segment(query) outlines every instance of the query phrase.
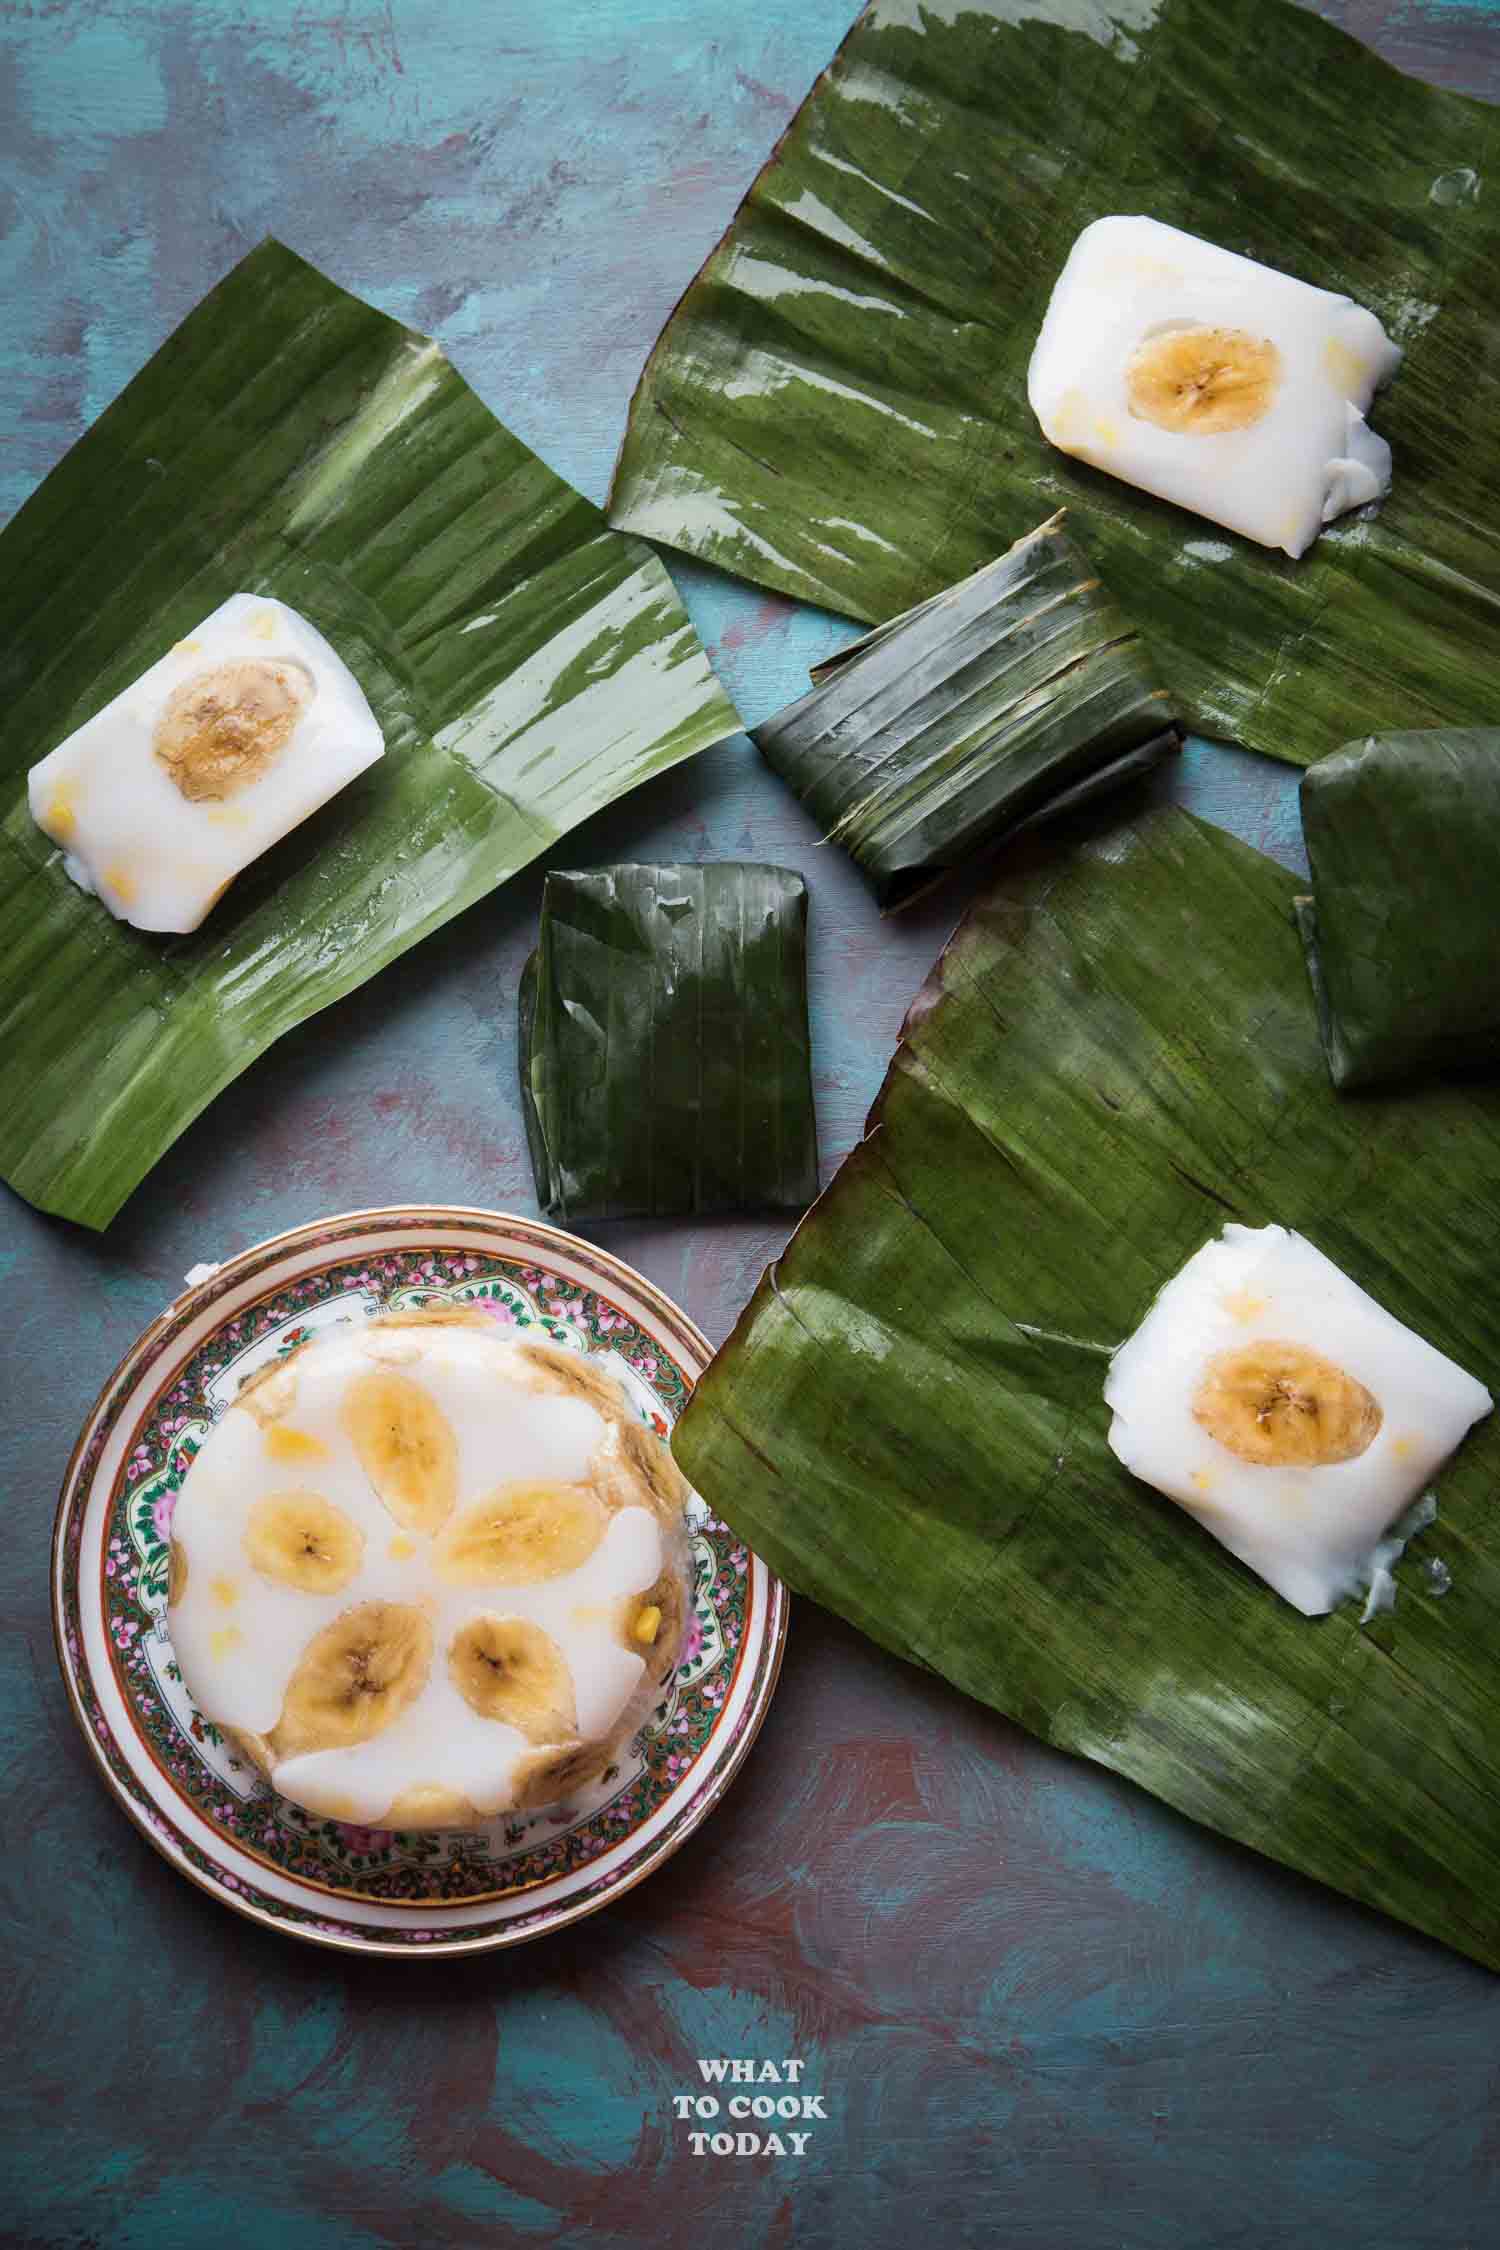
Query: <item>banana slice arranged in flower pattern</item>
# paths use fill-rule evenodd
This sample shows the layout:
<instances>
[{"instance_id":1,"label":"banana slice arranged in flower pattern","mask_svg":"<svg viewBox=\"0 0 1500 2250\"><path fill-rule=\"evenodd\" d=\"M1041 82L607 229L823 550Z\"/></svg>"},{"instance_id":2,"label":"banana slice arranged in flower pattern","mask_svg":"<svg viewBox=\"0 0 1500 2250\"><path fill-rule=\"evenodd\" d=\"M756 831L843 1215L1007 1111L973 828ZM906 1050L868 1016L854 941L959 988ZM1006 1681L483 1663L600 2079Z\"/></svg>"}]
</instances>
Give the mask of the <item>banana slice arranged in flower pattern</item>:
<instances>
[{"instance_id":1,"label":"banana slice arranged in flower pattern","mask_svg":"<svg viewBox=\"0 0 1500 2250\"><path fill-rule=\"evenodd\" d=\"M332 1593L344 1586L359 1568L365 1537L347 1515L314 1492L295 1490L259 1498L251 1508L245 1531L245 1551L252 1566L266 1577L309 1593Z\"/></svg>"},{"instance_id":2,"label":"banana slice arranged in flower pattern","mask_svg":"<svg viewBox=\"0 0 1500 2250\"><path fill-rule=\"evenodd\" d=\"M658 1698L677 1663L687 1614L686 1484L615 1381L584 1353L509 1340L481 1312L444 1307L330 1329L249 1382L205 1442L180 1492L172 1533L168 1625L192 1698L289 1797L317 1814L375 1825L474 1827L500 1812L554 1803L603 1771Z\"/></svg>"},{"instance_id":3,"label":"banana slice arranged in flower pattern","mask_svg":"<svg viewBox=\"0 0 1500 2250\"><path fill-rule=\"evenodd\" d=\"M417 1382L399 1372L372 1371L355 1377L344 1394L343 1424L369 1481L398 1523L411 1530L430 1533L438 1529L451 1513L457 1494L457 1442L451 1426L428 1392Z\"/></svg>"},{"instance_id":4,"label":"banana slice arranged in flower pattern","mask_svg":"<svg viewBox=\"0 0 1500 2250\"><path fill-rule=\"evenodd\" d=\"M516 1484L503 1486L452 1524L436 1544L434 1559L439 1576L449 1583L485 1586L530 1584L568 1574L585 1562L604 1536L606 1509L590 1485Z\"/></svg>"},{"instance_id":5,"label":"banana slice arranged in flower pattern","mask_svg":"<svg viewBox=\"0 0 1500 2250\"><path fill-rule=\"evenodd\" d=\"M433 1631L425 1613L415 1606L371 1601L348 1610L313 1638L285 1689L280 1720L269 1742L278 1759L302 1752L361 1744L382 1733L415 1699L430 1676Z\"/></svg>"},{"instance_id":6,"label":"banana slice arranged in flower pattern","mask_svg":"<svg viewBox=\"0 0 1500 2250\"><path fill-rule=\"evenodd\" d=\"M558 1645L528 1618L483 1613L459 1630L449 1648L449 1664L454 1681L467 1703L484 1717L504 1721L521 1731L533 1745L568 1740L576 1731L577 1719L571 1672Z\"/></svg>"}]
</instances>

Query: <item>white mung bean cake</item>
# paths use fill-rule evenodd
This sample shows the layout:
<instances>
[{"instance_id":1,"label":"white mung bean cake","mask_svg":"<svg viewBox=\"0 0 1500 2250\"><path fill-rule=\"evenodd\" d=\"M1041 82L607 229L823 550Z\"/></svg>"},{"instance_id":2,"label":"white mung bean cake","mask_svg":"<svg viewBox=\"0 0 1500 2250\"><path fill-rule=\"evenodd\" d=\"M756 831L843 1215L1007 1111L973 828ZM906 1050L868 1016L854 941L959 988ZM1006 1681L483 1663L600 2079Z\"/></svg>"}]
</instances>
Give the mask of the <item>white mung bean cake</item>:
<instances>
[{"instance_id":1,"label":"white mung bean cake","mask_svg":"<svg viewBox=\"0 0 1500 2250\"><path fill-rule=\"evenodd\" d=\"M1299 557L1334 516L1385 494L1391 481L1391 448L1365 421L1376 389L1393 375L1403 356L1374 314L1343 297L1144 216L1110 216L1095 221L1080 233L1056 282L1030 363L1027 396L1045 436L1063 452L1268 547Z\"/></svg>"},{"instance_id":2,"label":"white mung bean cake","mask_svg":"<svg viewBox=\"0 0 1500 2250\"><path fill-rule=\"evenodd\" d=\"M32 768L27 781L32 820L62 850L65 872L118 918L148 932L184 934L197 928L236 876L383 755L383 733L355 676L322 634L293 608L269 598L236 592Z\"/></svg>"},{"instance_id":3,"label":"white mung bean cake","mask_svg":"<svg viewBox=\"0 0 1500 2250\"><path fill-rule=\"evenodd\" d=\"M1128 1469L1193 1515L1218 1540L1304 1615L1319 1615L1371 1579L1382 1540L1493 1402L1485 1386L1384 1309L1306 1238L1277 1224L1255 1229L1231 1223L1167 1281L1137 1329L1112 1357L1104 1395L1113 1412L1108 1443Z\"/></svg>"}]
</instances>

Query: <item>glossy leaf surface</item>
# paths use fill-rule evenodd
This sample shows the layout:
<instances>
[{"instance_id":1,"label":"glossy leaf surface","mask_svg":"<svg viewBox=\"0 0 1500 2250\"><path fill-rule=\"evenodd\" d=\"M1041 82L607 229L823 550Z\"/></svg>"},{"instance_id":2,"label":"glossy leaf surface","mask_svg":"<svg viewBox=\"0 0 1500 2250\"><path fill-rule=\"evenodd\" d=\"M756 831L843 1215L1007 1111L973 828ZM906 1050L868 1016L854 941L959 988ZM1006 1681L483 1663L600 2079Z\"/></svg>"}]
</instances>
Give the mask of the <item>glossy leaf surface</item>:
<instances>
[{"instance_id":1,"label":"glossy leaf surface","mask_svg":"<svg viewBox=\"0 0 1500 2250\"><path fill-rule=\"evenodd\" d=\"M761 752L824 827L827 838L848 848L887 908L907 904L975 852L1064 805L1147 770L1177 747L1165 691L1158 686L1147 650L1059 520L1053 518L967 580L871 632L819 668L812 692L752 732Z\"/></svg>"},{"instance_id":2,"label":"glossy leaf surface","mask_svg":"<svg viewBox=\"0 0 1500 2250\"><path fill-rule=\"evenodd\" d=\"M1332 1077L1346 1088L1500 1060L1500 953L1495 940L1496 899L1500 896L1500 731L1476 729L1399 734L1352 743L1305 775L1299 794L1315 896L1297 904Z\"/></svg>"},{"instance_id":3,"label":"glossy leaf surface","mask_svg":"<svg viewBox=\"0 0 1500 2250\"><path fill-rule=\"evenodd\" d=\"M548 874L537 948L522 979L520 1052L521 1090L539 1202L545 1214L566 1221L805 1209L818 1190L806 983L807 891L800 875L781 867L746 863L617 865L584 873Z\"/></svg>"},{"instance_id":4,"label":"glossy leaf surface","mask_svg":"<svg viewBox=\"0 0 1500 2250\"><path fill-rule=\"evenodd\" d=\"M194 1116L281 1033L349 991L638 782L734 731L738 724L665 571L647 548L620 535L496 420L433 343L351 297L279 244L264 243L195 310L0 534L0 1174L40 1207L100 1227ZM242 875L193 936L163 940L120 923L72 884L26 810L26 770L234 590L273 594L308 615L357 674L386 736L384 759Z\"/></svg>"},{"instance_id":5,"label":"glossy leaf surface","mask_svg":"<svg viewBox=\"0 0 1500 2250\"><path fill-rule=\"evenodd\" d=\"M1177 712L1190 728L1306 765L1363 730L1481 723L1492 716L1492 652L1500 635L1500 197L1500 111L1406 77L1313 13L1271 0L874 0L817 83L658 341L637 392L611 498L612 521L783 591L877 622L967 575L1059 507L1157 658ZM1340 520L1297 563L1148 496L1047 446L1026 403L1026 368L1052 286L1081 227L1108 213L1146 213L1369 306L1407 354L1371 419L1394 448L1394 487L1384 505Z\"/></svg>"},{"instance_id":6,"label":"glossy leaf surface","mask_svg":"<svg viewBox=\"0 0 1500 2250\"><path fill-rule=\"evenodd\" d=\"M864 1138L761 1285L678 1425L674 1449L694 1485L794 1586L1054 1743L1125 1774L1192 1817L1500 1967L1500 1517L1500 1417L1481 1423L1438 1478L1439 1519L1399 1565L1396 1609L1361 1628L1357 1603L1312 1622L1280 1600L1183 1511L1129 1476L1107 1447L1106 1354L1137 1325L1159 1286L1228 1219L1300 1229L1395 1315L1496 1388L1500 1355L1492 1247L1500 1224L1500 1092L1457 1085L1347 1102L1330 1087L1291 911L1295 879L1228 835L1169 809L1048 852L1002 881L963 923L914 1007ZM1425 1566L1435 1556L1452 1572L1442 1599Z\"/></svg>"}]
</instances>

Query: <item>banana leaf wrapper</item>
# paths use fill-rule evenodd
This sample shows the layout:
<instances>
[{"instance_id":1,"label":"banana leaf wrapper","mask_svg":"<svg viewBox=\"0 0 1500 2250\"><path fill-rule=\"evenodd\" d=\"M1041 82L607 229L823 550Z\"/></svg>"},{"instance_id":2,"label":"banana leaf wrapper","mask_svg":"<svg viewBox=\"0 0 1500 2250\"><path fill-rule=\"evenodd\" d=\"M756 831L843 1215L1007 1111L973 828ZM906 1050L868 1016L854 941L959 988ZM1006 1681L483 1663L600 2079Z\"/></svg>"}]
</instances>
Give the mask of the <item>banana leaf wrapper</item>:
<instances>
[{"instance_id":1,"label":"banana leaf wrapper","mask_svg":"<svg viewBox=\"0 0 1500 2250\"><path fill-rule=\"evenodd\" d=\"M1495 941L1495 900L1500 894L1500 729L1405 733L1352 743L1305 775L1299 796L1315 895L1296 904L1333 1083L1345 1089L1500 1061L1500 952Z\"/></svg>"},{"instance_id":2,"label":"banana leaf wrapper","mask_svg":"<svg viewBox=\"0 0 1500 2250\"><path fill-rule=\"evenodd\" d=\"M878 628L816 668L812 692L751 733L767 761L822 824L826 838L847 848L888 910L909 904L964 860L1013 831L1148 771L1180 745L1145 647L1057 516L970 578Z\"/></svg>"},{"instance_id":3,"label":"banana leaf wrapper","mask_svg":"<svg viewBox=\"0 0 1500 2250\"><path fill-rule=\"evenodd\" d=\"M874 622L968 575L1051 509L1067 505L1072 528L1151 647L1186 727L1306 765L1341 746L1355 721L1371 731L1488 721L1500 605L1500 196L1500 110L1407 78L1315 14L1277 0L985 0L960 7L874 0L816 84L657 342L637 390L611 496L611 520L783 592ZM1295 563L1049 448L1026 403L1026 368L1052 286L1079 230L1100 215L1143 212L1368 305L1408 355L1371 419L1394 448L1394 489L1380 508L1341 518Z\"/></svg>"},{"instance_id":4,"label":"banana leaf wrapper","mask_svg":"<svg viewBox=\"0 0 1500 2250\"><path fill-rule=\"evenodd\" d=\"M635 784L738 728L660 561L619 533L498 422L431 342L348 295L285 248L270 241L249 255L191 315L0 533L0 687L7 717L0 749L0 1176L39 1207L100 1228L197 1113L280 1034L361 983ZM322 629L358 677L386 736L384 758L238 878L198 932L173 940L134 931L72 885L26 809L26 771L233 590L280 596Z\"/></svg>"},{"instance_id":5,"label":"banana leaf wrapper","mask_svg":"<svg viewBox=\"0 0 1500 2250\"><path fill-rule=\"evenodd\" d=\"M789 1583L1058 1746L1126 1775L1192 1818L1500 1967L1500 1525L1500 1417L1481 1423L1438 1479L1439 1521L1398 1567L1396 1609L1361 1629L1357 1605L1306 1621L1169 1501L1127 1474L1107 1447L1106 1352L1135 1328L1159 1286L1228 1219L1300 1228L1395 1314L1486 1381L1500 1370L1493 1246L1500 1220L1500 1093L1457 1083L1345 1102L1329 1084L1290 908L1295 880L1250 847L1165 807L1006 876L965 920L912 1011L864 1138L764 1279L679 1424L674 1449L689 1479ZM1452 1570L1452 1591L1439 1600L1423 1559L1436 1553Z\"/></svg>"},{"instance_id":6,"label":"banana leaf wrapper","mask_svg":"<svg viewBox=\"0 0 1500 2250\"><path fill-rule=\"evenodd\" d=\"M818 1172L806 986L807 893L800 875L770 864L632 864L546 877L537 949L527 963L520 992L520 1069L522 1102L539 1203L546 1215L566 1221L721 1214L768 1209L802 1212L818 1192Z\"/></svg>"}]
</instances>

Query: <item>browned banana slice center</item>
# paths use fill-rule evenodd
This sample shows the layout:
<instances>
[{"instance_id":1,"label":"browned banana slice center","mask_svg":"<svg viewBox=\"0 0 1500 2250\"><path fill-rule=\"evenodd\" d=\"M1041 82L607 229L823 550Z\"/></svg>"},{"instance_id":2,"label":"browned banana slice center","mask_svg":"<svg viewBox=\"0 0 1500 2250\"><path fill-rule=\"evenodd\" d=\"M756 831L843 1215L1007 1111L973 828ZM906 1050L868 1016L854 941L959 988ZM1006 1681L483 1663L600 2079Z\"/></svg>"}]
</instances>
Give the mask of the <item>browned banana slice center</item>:
<instances>
[{"instance_id":1,"label":"browned banana slice center","mask_svg":"<svg viewBox=\"0 0 1500 2250\"><path fill-rule=\"evenodd\" d=\"M429 1674L432 1654L431 1628L423 1612L413 1606L379 1601L355 1605L311 1639L288 1684L273 1742L278 1758L362 1743L383 1732L417 1698Z\"/></svg>"},{"instance_id":2,"label":"browned banana slice center","mask_svg":"<svg viewBox=\"0 0 1500 2250\"><path fill-rule=\"evenodd\" d=\"M1238 1457L1256 1466L1307 1467L1331 1465L1356 1458L1366 1451L1382 1426L1382 1409L1372 1394L1351 1375L1320 1354L1288 1342L1270 1341L1220 1353L1208 1362L1191 1408L1198 1425Z\"/></svg>"},{"instance_id":3,"label":"browned banana slice center","mask_svg":"<svg viewBox=\"0 0 1500 2250\"><path fill-rule=\"evenodd\" d=\"M576 1743L559 1751L550 1750L534 1752L520 1761L513 1772L511 1785L517 1809L524 1810L552 1804L598 1776L609 1762L609 1747Z\"/></svg>"},{"instance_id":4,"label":"browned banana slice center","mask_svg":"<svg viewBox=\"0 0 1500 2250\"><path fill-rule=\"evenodd\" d=\"M245 1547L250 1562L263 1576L301 1591L319 1594L335 1593L353 1577L363 1558L364 1535L344 1512L315 1492L297 1489L261 1497L251 1508L246 1524Z\"/></svg>"},{"instance_id":5,"label":"browned banana slice center","mask_svg":"<svg viewBox=\"0 0 1500 2250\"><path fill-rule=\"evenodd\" d=\"M301 664L247 659L220 665L178 685L168 700L155 729L154 754L184 797L192 801L223 801L260 780L280 756L315 689L312 677Z\"/></svg>"},{"instance_id":6,"label":"browned banana slice center","mask_svg":"<svg viewBox=\"0 0 1500 2250\"><path fill-rule=\"evenodd\" d=\"M1133 353L1126 370L1127 397L1131 414L1175 434L1211 435L1248 427L1259 421L1272 404L1281 381L1281 356L1274 342L1239 329L1200 325L1169 328L1145 338Z\"/></svg>"},{"instance_id":7,"label":"browned banana slice center","mask_svg":"<svg viewBox=\"0 0 1500 2250\"><path fill-rule=\"evenodd\" d=\"M530 1370L534 1388L573 1398L594 1408L607 1422L619 1415L626 1403L618 1385L605 1371L595 1366L587 1354L556 1345L524 1343L516 1345L517 1355Z\"/></svg>"},{"instance_id":8,"label":"browned banana slice center","mask_svg":"<svg viewBox=\"0 0 1500 2250\"><path fill-rule=\"evenodd\" d=\"M596 1481L606 1503L613 1507L649 1506L661 1517L673 1523L680 1521L691 1492L664 1443L646 1428L622 1418L615 1422L593 1462Z\"/></svg>"},{"instance_id":9,"label":"browned banana slice center","mask_svg":"<svg viewBox=\"0 0 1500 2250\"><path fill-rule=\"evenodd\" d=\"M560 1648L543 1629L528 1619L484 1614L473 1619L455 1635L449 1651L450 1674L461 1695L480 1716L513 1725L535 1744L560 1742L577 1732L576 1702L571 1671Z\"/></svg>"},{"instance_id":10,"label":"browned banana slice center","mask_svg":"<svg viewBox=\"0 0 1500 2250\"><path fill-rule=\"evenodd\" d=\"M451 1584L532 1584L573 1572L593 1553L605 1531L605 1510L593 1488L584 1485L520 1482L504 1486L456 1519L438 1543L434 1561L440 1577Z\"/></svg>"},{"instance_id":11,"label":"browned banana slice center","mask_svg":"<svg viewBox=\"0 0 1500 2250\"><path fill-rule=\"evenodd\" d=\"M344 1393L342 1423L374 1492L403 1528L425 1534L436 1532L450 1515L457 1497L459 1452L456 1435L438 1403L420 1383L399 1372L382 1370L354 1376Z\"/></svg>"}]
</instances>

